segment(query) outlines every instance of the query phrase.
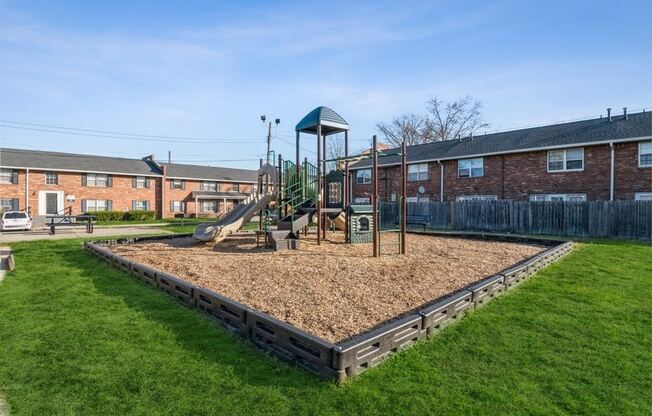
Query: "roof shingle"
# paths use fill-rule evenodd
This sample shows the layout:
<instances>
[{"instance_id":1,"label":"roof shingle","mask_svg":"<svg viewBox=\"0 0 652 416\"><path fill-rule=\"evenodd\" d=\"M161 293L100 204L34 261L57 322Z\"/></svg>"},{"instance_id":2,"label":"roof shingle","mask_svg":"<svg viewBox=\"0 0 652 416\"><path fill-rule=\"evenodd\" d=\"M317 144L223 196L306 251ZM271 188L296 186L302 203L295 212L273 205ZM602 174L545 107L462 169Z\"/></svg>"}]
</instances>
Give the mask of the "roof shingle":
<instances>
[{"instance_id":1,"label":"roof shingle","mask_svg":"<svg viewBox=\"0 0 652 416\"><path fill-rule=\"evenodd\" d=\"M613 117L611 122L606 118L599 118L517 130L495 133L464 138L460 140L454 140L409 146L407 158L409 163L430 160L442 160L511 152L528 151L532 149L561 147L616 140L645 137L652 137L652 112L641 112L629 115L626 121L622 115ZM397 154L399 149L391 149L383 152L389 156L379 159L379 165L400 164L400 158ZM366 159L352 165L351 170L371 166L371 159Z\"/></svg>"}]
</instances>

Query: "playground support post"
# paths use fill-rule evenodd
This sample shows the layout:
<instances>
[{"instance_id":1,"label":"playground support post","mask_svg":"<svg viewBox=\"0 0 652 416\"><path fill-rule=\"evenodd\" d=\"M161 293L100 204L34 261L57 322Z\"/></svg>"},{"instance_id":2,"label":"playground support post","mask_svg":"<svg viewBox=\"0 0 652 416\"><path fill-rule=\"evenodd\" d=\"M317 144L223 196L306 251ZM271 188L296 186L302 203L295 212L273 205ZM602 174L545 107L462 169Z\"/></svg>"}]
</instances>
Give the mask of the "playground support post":
<instances>
[{"instance_id":1,"label":"playground support post","mask_svg":"<svg viewBox=\"0 0 652 416\"><path fill-rule=\"evenodd\" d=\"M325 199L326 201L325 194L326 192L325 185L326 167L327 151L326 134L322 134L322 147L323 151L322 170L322 174L324 177L322 180L322 187L325 188L321 190L320 197L320 206L325 207ZM327 226L326 215L324 214L322 221L322 237L325 241L326 237L326 230Z\"/></svg>"},{"instance_id":2,"label":"playground support post","mask_svg":"<svg viewBox=\"0 0 652 416\"><path fill-rule=\"evenodd\" d=\"M373 135L372 144L372 207L373 229L373 257L378 257L379 253L378 246L379 229L378 218L378 182L377 149L377 139L376 135Z\"/></svg>"},{"instance_id":3,"label":"playground support post","mask_svg":"<svg viewBox=\"0 0 652 416\"><path fill-rule=\"evenodd\" d=\"M317 124L317 161L316 165L317 171L317 191L316 195L317 201L317 245L321 245L321 224L322 220L321 215L321 185L322 181L321 174L321 145L320 140L322 132L321 124Z\"/></svg>"},{"instance_id":4,"label":"playground support post","mask_svg":"<svg viewBox=\"0 0 652 416\"><path fill-rule=\"evenodd\" d=\"M345 243L350 243L349 238L349 223L350 219L349 210L349 172L348 149L348 130L345 130L344 135L344 141L345 163L344 184L342 192L343 204L345 211Z\"/></svg>"},{"instance_id":5,"label":"playground support post","mask_svg":"<svg viewBox=\"0 0 652 416\"><path fill-rule=\"evenodd\" d=\"M401 200L400 202L401 206L400 213L401 211L400 226L400 236L401 254L404 255L406 254L406 218L407 214L406 210L407 186L407 146L404 140L401 147L401 172L402 176L401 195Z\"/></svg>"},{"instance_id":6,"label":"playground support post","mask_svg":"<svg viewBox=\"0 0 652 416\"><path fill-rule=\"evenodd\" d=\"M283 159L281 153L278 156L278 184L277 200L276 204L278 213L278 220L280 220L282 214L281 210L281 202L283 199Z\"/></svg>"}]
</instances>

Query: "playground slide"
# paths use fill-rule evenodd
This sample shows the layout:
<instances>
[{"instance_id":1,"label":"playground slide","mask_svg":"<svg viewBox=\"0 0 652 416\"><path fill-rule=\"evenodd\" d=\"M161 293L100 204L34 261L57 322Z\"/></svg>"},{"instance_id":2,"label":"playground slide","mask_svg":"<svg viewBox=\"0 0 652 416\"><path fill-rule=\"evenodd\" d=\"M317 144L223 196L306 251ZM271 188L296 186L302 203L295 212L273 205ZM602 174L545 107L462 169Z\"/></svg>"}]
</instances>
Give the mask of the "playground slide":
<instances>
[{"instance_id":1,"label":"playground slide","mask_svg":"<svg viewBox=\"0 0 652 416\"><path fill-rule=\"evenodd\" d=\"M346 217L344 212L341 212L338 216L331 220L337 230L344 231L346 226Z\"/></svg>"},{"instance_id":2,"label":"playground slide","mask_svg":"<svg viewBox=\"0 0 652 416\"><path fill-rule=\"evenodd\" d=\"M197 225L194 232L193 237L198 240L207 242L212 241L217 242L221 241L244 226L259 211L265 208L274 198L273 194L265 194L248 202L242 203L237 205L225 216L218 221L213 223L202 223Z\"/></svg>"}]
</instances>

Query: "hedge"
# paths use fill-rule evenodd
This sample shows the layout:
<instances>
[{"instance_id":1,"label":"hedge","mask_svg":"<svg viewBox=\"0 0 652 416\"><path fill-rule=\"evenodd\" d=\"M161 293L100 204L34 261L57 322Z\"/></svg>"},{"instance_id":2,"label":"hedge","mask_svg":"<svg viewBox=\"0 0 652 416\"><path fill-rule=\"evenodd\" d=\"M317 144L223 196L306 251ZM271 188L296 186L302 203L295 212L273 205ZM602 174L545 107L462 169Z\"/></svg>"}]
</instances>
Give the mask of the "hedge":
<instances>
[{"instance_id":1,"label":"hedge","mask_svg":"<svg viewBox=\"0 0 652 416\"><path fill-rule=\"evenodd\" d=\"M156 217L156 211L141 211L131 210L129 211L106 211L90 212L86 213L86 214L95 216L97 221L141 221L154 220Z\"/></svg>"}]
</instances>

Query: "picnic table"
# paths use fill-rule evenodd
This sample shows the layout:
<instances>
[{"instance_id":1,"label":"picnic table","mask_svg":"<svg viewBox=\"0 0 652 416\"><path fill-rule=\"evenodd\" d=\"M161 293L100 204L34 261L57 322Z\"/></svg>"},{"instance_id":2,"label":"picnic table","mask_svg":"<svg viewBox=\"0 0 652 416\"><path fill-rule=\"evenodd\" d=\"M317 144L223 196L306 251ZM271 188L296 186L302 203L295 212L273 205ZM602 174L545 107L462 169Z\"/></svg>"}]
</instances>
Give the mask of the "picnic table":
<instances>
[{"instance_id":1,"label":"picnic table","mask_svg":"<svg viewBox=\"0 0 652 416\"><path fill-rule=\"evenodd\" d=\"M95 217L94 215L85 215L49 215L45 217L50 221L45 224L49 227L51 235L55 235L57 227L72 227L77 226L79 227L84 226L87 233L93 233L94 229Z\"/></svg>"}]
</instances>

